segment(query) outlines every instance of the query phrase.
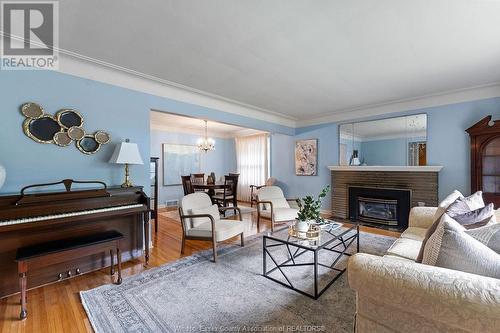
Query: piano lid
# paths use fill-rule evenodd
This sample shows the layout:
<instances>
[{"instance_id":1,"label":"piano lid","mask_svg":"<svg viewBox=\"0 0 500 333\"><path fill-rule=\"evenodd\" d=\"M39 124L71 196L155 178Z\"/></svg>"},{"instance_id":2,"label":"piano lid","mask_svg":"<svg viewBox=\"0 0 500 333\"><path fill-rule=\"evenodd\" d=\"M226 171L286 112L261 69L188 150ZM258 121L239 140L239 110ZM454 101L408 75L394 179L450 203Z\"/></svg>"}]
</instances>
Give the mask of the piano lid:
<instances>
[{"instance_id":1,"label":"piano lid","mask_svg":"<svg viewBox=\"0 0 500 333\"><path fill-rule=\"evenodd\" d=\"M114 207L136 205L143 205L145 209L149 209L149 199L143 191L143 187L137 186L128 188L114 187L107 187L105 183L99 182L81 181L65 180L57 183L44 184L29 186L22 189L20 194L14 195L0 196L0 221L6 221L24 218L36 218L42 216L54 215L112 208ZM102 188L72 189L72 185L77 183L90 184L96 184ZM65 190L46 192L45 188L62 184L64 184ZM32 193L27 193L35 190L38 192Z\"/></svg>"},{"instance_id":2,"label":"piano lid","mask_svg":"<svg viewBox=\"0 0 500 333\"><path fill-rule=\"evenodd\" d=\"M61 181L52 183L30 185L22 188L19 199L16 201L15 205L17 206L25 204L33 204L47 202L51 202L55 200L71 200L81 198L110 197L110 195L107 190L107 186L104 182L98 181L81 181L69 179L65 179ZM28 193L34 189L37 189L58 186L56 185L64 184L65 191L43 192ZM73 184L93 184L102 186L102 188L92 189L80 189L72 191Z\"/></svg>"}]
</instances>

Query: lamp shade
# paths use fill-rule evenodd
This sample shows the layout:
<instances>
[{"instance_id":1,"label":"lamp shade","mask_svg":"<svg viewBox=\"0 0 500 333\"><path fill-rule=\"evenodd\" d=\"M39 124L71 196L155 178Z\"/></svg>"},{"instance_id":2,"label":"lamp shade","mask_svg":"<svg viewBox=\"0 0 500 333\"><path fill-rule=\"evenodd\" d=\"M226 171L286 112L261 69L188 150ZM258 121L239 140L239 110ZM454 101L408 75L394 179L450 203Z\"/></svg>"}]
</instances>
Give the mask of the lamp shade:
<instances>
[{"instance_id":1,"label":"lamp shade","mask_svg":"<svg viewBox=\"0 0 500 333\"><path fill-rule=\"evenodd\" d=\"M128 142L121 142L116 146L112 156L111 157L108 163L123 164L138 164L142 165L143 161L140 155L139 150L137 144Z\"/></svg>"}]
</instances>

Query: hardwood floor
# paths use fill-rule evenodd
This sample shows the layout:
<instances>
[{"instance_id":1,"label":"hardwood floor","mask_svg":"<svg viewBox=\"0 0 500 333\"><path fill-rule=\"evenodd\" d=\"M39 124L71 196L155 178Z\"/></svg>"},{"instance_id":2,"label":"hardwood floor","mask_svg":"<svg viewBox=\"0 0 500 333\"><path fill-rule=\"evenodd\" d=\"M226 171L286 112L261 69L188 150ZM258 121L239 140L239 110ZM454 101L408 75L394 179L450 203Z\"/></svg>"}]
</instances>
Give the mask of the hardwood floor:
<instances>
[{"instance_id":1,"label":"hardwood floor","mask_svg":"<svg viewBox=\"0 0 500 333\"><path fill-rule=\"evenodd\" d=\"M0 332L93 332L92 328L80 301L79 291L91 289L110 282L109 269L104 269L63 281L28 291L28 318L23 321L19 321L19 294L0 300ZM182 231L177 212L164 210L160 212L158 233L153 233L152 239L153 245L151 252L149 267L144 267L142 260L134 260L123 264L122 273L123 277L134 275L146 270L175 260L201 250L211 248L211 242L187 241L184 255L180 254L181 235ZM242 215L247 224L246 237L257 233L256 213L247 213ZM365 227L360 228L369 232L397 237L400 233ZM270 229L270 221L261 219L260 233ZM236 237L232 242L239 242Z\"/></svg>"}]
</instances>

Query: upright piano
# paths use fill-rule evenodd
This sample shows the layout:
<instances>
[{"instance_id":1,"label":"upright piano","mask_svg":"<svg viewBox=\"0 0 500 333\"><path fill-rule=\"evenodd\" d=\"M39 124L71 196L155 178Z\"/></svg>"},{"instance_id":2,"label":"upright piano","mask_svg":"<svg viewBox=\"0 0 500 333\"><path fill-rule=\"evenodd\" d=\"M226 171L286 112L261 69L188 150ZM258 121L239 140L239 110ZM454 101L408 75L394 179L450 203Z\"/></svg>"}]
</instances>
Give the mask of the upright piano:
<instances>
[{"instance_id":1,"label":"upright piano","mask_svg":"<svg viewBox=\"0 0 500 333\"><path fill-rule=\"evenodd\" d=\"M106 231L116 230L125 236L120 245L123 261L139 258L144 253L146 265L149 259L149 199L141 187L122 188L118 187L108 187L102 182L64 180L57 183L27 186L17 195L0 196L0 298L17 293L19 289L15 258L17 249L23 247L51 241L66 239L76 236L84 236ZM42 268L32 272L28 279L28 288L33 288L60 280L60 275L77 269L81 274L104 268L111 264L110 254L103 253L98 255L76 258L67 262ZM75 183L84 183L88 188L74 190L72 188ZM47 189L59 185L63 190L55 191Z\"/></svg>"}]
</instances>

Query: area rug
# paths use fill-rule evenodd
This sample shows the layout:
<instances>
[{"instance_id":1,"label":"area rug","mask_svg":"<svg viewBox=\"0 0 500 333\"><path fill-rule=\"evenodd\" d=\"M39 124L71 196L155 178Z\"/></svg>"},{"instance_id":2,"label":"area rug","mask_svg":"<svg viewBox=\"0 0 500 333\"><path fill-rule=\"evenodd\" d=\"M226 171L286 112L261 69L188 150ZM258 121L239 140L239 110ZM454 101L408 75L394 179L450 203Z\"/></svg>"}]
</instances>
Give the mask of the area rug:
<instances>
[{"instance_id":1,"label":"area rug","mask_svg":"<svg viewBox=\"0 0 500 333\"><path fill-rule=\"evenodd\" d=\"M82 302L94 330L99 332L285 332L312 331L335 332L352 332L355 309L355 294L348 286L346 272L317 300L304 296L262 276L262 235L251 240L242 248L235 245L221 247L217 263L210 262L210 250L141 273L125 279L121 285L106 285L80 293ZM391 237L360 233L361 252L382 255L395 240ZM300 267L292 270L291 279L305 288L312 285L310 267ZM286 259L287 252L277 247L273 254L277 260ZM329 275L325 274L320 276L323 285L329 281ZM329 259L329 253L320 256L320 261ZM277 270L273 273L279 279L281 273ZM308 260L308 254L304 254L303 260Z\"/></svg>"}]
</instances>

